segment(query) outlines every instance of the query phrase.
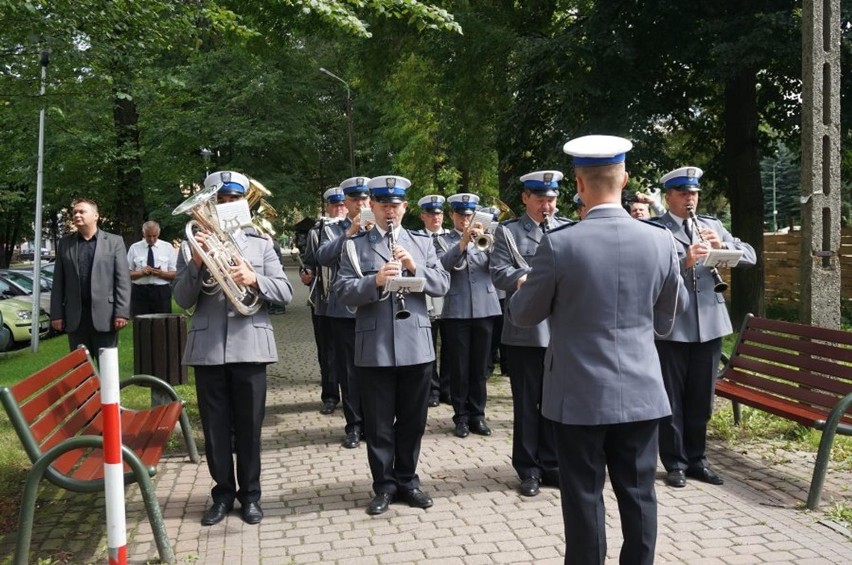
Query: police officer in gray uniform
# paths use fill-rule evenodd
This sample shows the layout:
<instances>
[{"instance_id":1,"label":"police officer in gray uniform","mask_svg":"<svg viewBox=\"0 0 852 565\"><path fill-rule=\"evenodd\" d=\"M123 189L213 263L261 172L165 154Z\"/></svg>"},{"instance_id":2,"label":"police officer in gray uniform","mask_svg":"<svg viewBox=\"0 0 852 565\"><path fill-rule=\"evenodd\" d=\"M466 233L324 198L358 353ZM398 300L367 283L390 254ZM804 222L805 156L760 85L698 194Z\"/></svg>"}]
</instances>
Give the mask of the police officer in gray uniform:
<instances>
[{"instance_id":1,"label":"police officer in gray uniform","mask_svg":"<svg viewBox=\"0 0 852 565\"><path fill-rule=\"evenodd\" d=\"M523 285L509 300L508 317L517 326L535 326L550 317L551 339L545 358L542 412L555 426L565 538L565 563L602 564L606 556L605 511L602 492L608 472L618 503L624 541L619 561L623 564L651 564L654 560L657 524L655 485L658 422L670 412L658 362L636 363L637 359L654 355L655 328L671 326L671 317L685 306L686 294L671 233L659 226L634 220L621 206L621 191L628 179L624 166L625 153L632 145L628 140L610 136L588 136L567 142L564 151L574 156L578 193L589 209L583 221L553 229L541 242L532 260L530 273L517 281Z\"/></svg>"},{"instance_id":2,"label":"police officer in gray uniform","mask_svg":"<svg viewBox=\"0 0 852 565\"><path fill-rule=\"evenodd\" d=\"M437 407L442 400L450 405L450 386L448 348L443 346L446 341L444 334L444 327L441 322L441 317L443 309L443 297L433 298L427 295L427 306L432 325L432 336L433 348L438 352L438 338L441 337L440 361L436 359L433 368L429 401L429 407ZM432 238L437 251L439 247L447 245L441 236L449 231L443 227L443 205L446 197L440 195L432 194L423 197L417 202L420 209L420 218L424 225L423 229L416 231Z\"/></svg>"},{"instance_id":3,"label":"police officer in gray uniform","mask_svg":"<svg viewBox=\"0 0 852 565\"><path fill-rule=\"evenodd\" d=\"M258 524L262 519L260 474L261 428L264 417L267 387L266 366L278 360L277 347L268 313L268 303L287 304L292 298L292 289L270 240L247 231L237 231L232 239L240 255L227 273L233 282L256 290L262 302L261 308L253 315L244 315L237 311L218 286L210 293L203 286L208 273L201 254L193 248L191 258L180 252L173 287L175 300L183 308L194 308L182 362L193 367L209 472L215 484L211 492L213 503L202 518L202 525L210 526L221 522L232 509L235 498L241 502L241 518L248 524ZM250 183L246 176L232 171L219 171L207 176L205 187L218 186L217 201L221 204L242 201ZM202 249L206 248L209 234L199 230L194 239ZM236 474L232 450L236 451Z\"/></svg>"},{"instance_id":4,"label":"police officer in gray uniform","mask_svg":"<svg viewBox=\"0 0 852 565\"><path fill-rule=\"evenodd\" d=\"M513 431L512 464L521 481L520 493L525 496L537 496L542 482L550 486L558 486L558 468L552 424L542 416L541 409L545 351L550 339L549 323L546 319L533 327L519 327L504 318L501 340L513 398ZM521 196L526 211L521 217L503 222L496 230L494 248L491 255L490 272L494 285L511 295L517 287L517 280L529 273L529 263L546 232L572 221L555 216L559 184L563 177L562 172L549 170L529 173L519 178L525 187Z\"/></svg>"},{"instance_id":5,"label":"police officer in gray uniform","mask_svg":"<svg viewBox=\"0 0 852 565\"><path fill-rule=\"evenodd\" d=\"M303 284L310 286L309 303L311 308L314 333L321 378L321 396L322 406L319 412L327 416L333 413L341 399L341 391L337 372L333 358L334 352L330 319L327 315L328 297L330 286L330 270L319 265L316 258L316 252L319 246L320 234L328 225L341 221L345 216L344 194L339 187L331 187L323 193L325 204L325 215L309 230L303 263L305 267L300 270L300 278Z\"/></svg>"},{"instance_id":6,"label":"police officer in gray uniform","mask_svg":"<svg viewBox=\"0 0 852 565\"><path fill-rule=\"evenodd\" d=\"M472 433L489 437L492 433L485 421L487 367L491 353L493 317L501 314L498 296L489 274L490 254L487 250L477 248L473 243L487 226L471 226L479 198L476 194L460 193L447 198L452 210L452 219L455 229L443 237L447 248L446 252L438 251L443 267L452 275L450 289L445 298L441 322L445 325L446 344L450 360L451 396L454 412L455 436L463 438Z\"/></svg>"},{"instance_id":7,"label":"police officer in gray uniform","mask_svg":"<svg viewBox=\"0 0 852 565\"><path fill-rule=\"evenodd\" d=\"M706 255L708 248L738 250L743 254L737 266L753 266L756 262L756 255L752 246L732 236L715 217L697 215L698 230L690 220L690 211L697 211L702 170L696 167L680 167L662 177L668 211L657 220L670 230L677 241L682 273L691 299L689 309L677 319L672 333L656 341L667 392L671 403L672 416L661 421L659 436L661 460L667 472L666 484L677 488L685 486L687 476L716 486L724 482L708 465L706 458L706 427L711 415L716 373L721 355L722 337L731 333L732 328L723 293L714 291L715 284L710 268L696 262Z\"/></svg>"},{"instance_id":8,"label":"police officer in gray uniform","mask_svg":"<svg viewBox=\"0 0 852 565\"><path fill-rule=\"evenodd\" d=\"M422 490L416 470L422 436L425 430L432 363L435 359L425 294L435 297L444 295L449 287L449 275L438 261L431 238L402 229L401 221L406 209L405 193L411 182L404 178L390 175L374 178L369 183L376 226L345 241L334 291L344 305L356 308L355 374L361 396L367 451L375 495L366 512L374 515L384 513L394 500L401 500L414 507L427 508L434 503ZM382 290L396 276L412 276L424 283L423 292L413 292L402 296Z\"/></svg>"},{"instance_id":9,"label":"police officer in gray uniform","mask_svg":"<svg viewBox=\"0 0 852 565\"><path fill-rule=\"evenodd\" d=\"M341 446L351 449L359 447L363 432L361 401L354 373L355 341L355 312L343 304L333 286L337 275L341 252L345 239L362 231L360 212L368 201L368 189L367 182L371 179L364 177L353 177L343 181L339 187L345 195L344 202L347 208L347 216L340 222L325 226L320 233L320 243L316 253L317 262L328 269L331 288L325 315L329 318L329 326L333 352L332 357L333 369L343 392L343 408L345 420L345 435Z\"/></svg>"}]
</instances>

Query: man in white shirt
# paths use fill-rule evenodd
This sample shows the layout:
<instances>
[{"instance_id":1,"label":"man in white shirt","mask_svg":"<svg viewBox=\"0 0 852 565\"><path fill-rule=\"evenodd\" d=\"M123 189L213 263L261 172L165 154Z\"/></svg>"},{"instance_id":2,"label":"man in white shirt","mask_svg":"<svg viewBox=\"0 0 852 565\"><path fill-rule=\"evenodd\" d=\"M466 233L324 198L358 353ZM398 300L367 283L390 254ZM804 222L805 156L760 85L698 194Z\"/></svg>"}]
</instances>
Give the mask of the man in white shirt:
<instances>
[{"instance_id":1,"label":"man in white shirt","mask_svg":"<svg viewBox=\"0 0 852 565\"><path fill-rule=\"evenodd\" d=\"M176 270L176 253L172 244L159 240L160 226L156 221L146 221L142 227L143 239L130 246L127 256L132 284L131 309L131 316L158 313L171 313L171 295L170 282L174 279Z\"/></svg>"}]
</instances>

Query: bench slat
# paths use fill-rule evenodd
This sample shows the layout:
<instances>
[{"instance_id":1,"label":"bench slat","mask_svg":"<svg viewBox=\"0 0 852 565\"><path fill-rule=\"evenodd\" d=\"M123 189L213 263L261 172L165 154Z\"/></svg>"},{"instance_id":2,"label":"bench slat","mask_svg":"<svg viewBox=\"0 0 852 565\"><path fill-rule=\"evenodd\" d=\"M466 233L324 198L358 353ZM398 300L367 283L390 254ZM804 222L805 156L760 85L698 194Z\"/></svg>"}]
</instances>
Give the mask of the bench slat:
<instances>
[{"instance_id":1,"label":"bench slat","mask_svg":"<svg viewBox=\"0 0 852 565\"><path fill-rule=\"evenodd\" d=\"M851 367L842 357L849 357L852 364L852 351L815 343L811 343L801 340L787 340L772 334L753 334L745 338L738 349L737 354L747 355L769 359L777 362L795 366L800 369L824 374L851 383L850 371Z\"/></svg>"},{"instance_id":2,"label":"bench slat","mask_svg":"<svg viewBox=\"0 0 852 565\"><path fill-rule=\"evenodd\" d=\"M65 440L78 435L94 420L100 417L100 394L95 394L73 415L59 428L52 434L45 439L41 446L42 451L46 451ZM66 474L74 467L83 450L69 451L56 459L52 465L57 471Z\"/></svg>"},{"instance_id":3,"label":"bench slat","mask_svg":"<svg viewBox=\"0 0 852 565\"><path fill-rule=\"evenodd\" d=\"M808 427L814 427L816 422L825 418L824 413L810 409L804 405L780 399L765 394L725 380L719 380L716 384L716 393L720 396L731 399L793 421Z\"/></svg>"},{"instance_id":4,"label":"bench slat","mask_svg":"<svg viewBox=\"0 0 852 565\"><path fill-rule=\"evenodd\" d=\"M76 367L83 365L88 365L88 358L85 349L75 349L74 351L30 376L10 387L14 397L21 404L27 398L57 379L57 375L64 375Z\"/></svg>"},{"instance_id":5,"label":"bench slat","mask_svg":"<svg viewBox=\"0 0 852 565\"><path fill-rule=\"evenodd\" d=\"M832 342L845 345L852 346L852 332L821 327L798 323L781 321L752 316L749 320L747 324L749 328L758 328L782 333L786 333L810 339Z\"/></svg>"},{"instance_id":6,"label":"bench slat","mask_svg":"<svg viewBox=\"0 0 852 565\"><path fill-rule=\"evenodd\" d=\"M827 405L828 409L850 390L850 382L839 379L817 374L780 365L749 357L743 357L752 349L743 344L740 348L742 353L731 360L731 368L759 373L776 379L786 381L795 385L821 391L826 395L834 400ZM772 361L793 365L796 360L795 356L774 355L770 356ZM725 377L735 380L740 373Z\"/></svg>"},{"instance_id":7,"label":"bench slat","mask_svg":"<svg viewBox=\"0 0 852 565\"><path fill-rule=\"evenodd\" d=\"M96 379L89 379L59 401L53 404L53 410L39 412L38 417L29 420L30 428L37 443L42 444L47 437L69 419L73 415L77 413L82 406L98 392L99 384ZM86 425L87 421L82 421L77 429L73 429L73 423L63 430L64 437L69 437L74 435ZM51 447L42 447L42 451L48 449Z\"/></svg>"},{"instance_id":8,"label":"bench slat","mask_svg":"<svg viewBox=\"0 0 852 565\"><path fill-rule=\"evenodd\" d=\"M54 405L77 388L88 379L94 379L99 386L98 380L95 376L91 366L85 365L76 368L70 372L54 380L49 387L23 401L19 400L22 415L30 423L37 419L43 412L52 410Z\"/></svg>"}]
</instances>

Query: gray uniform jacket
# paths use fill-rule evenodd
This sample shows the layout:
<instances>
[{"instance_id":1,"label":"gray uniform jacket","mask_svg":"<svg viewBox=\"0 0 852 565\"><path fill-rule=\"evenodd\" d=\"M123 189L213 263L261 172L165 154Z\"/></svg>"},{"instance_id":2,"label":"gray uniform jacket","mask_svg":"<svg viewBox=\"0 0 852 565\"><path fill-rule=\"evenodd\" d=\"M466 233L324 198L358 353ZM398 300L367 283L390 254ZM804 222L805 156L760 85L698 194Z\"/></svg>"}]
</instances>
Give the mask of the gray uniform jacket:
<instances>
[{"instance_id":1,"label":"gray uniform jacket","mask_svg":"<svg viewBox=\"0 0 852 565\"><path fill-rule=\"evenodd\" d=\"M351 225L351 221L348 217L340 222L324 226L320 233L320 242L316 255L318 263L327 269L329 276L328 304L324 315L336 318L355 318L355 313L341 302L338 293L334 291L334 283L337 276L342 249L347 238L344 233Z\"/></svg>"},{"instance_id":2,"label":"gray uniform jacket","mask_svg":"<svg viewBox=\"0 0 852 565\"><path fill-rule=\"evenodd\" d=\"M449 275L439 263L430 238L400 229L397 243L410 253L416 265L416 276L425 278L424 293L405 294L405 306L411 315L406 319L394 319L398 308L397 298L394 294L381 301L383 288L376 286L376 272L391 259L387 238L382 238L377 229L373 229L346 240L334 289L344 305L356 308L355 365L363 367L394 367L414 365L433 361L435 357L431 336L431 324L427 312L425 295L443 296L449 288Z\"/></svg>"},{"instance_id":3,"label":"gray uniform jacket","mask_svg":"<svg viewBox=\"0 0 852 565\"><path fill-rule=\"evenodd\" d=\"M91 308L93 327L100 332L114 331L112 320L116 317L130 319L131 282L126 257L127 251L123 240L120 236L98 229L90 280L92 301ZM51 295L50 316L52 320L61 319L65 320L65 331L74 332L78 329L82 310L81 285L78 271L77 250L78 233L74 232L61 238L57 244L56 263L53 279L54 290Z\"/></svg>"},{"instance_id":4,"label":"gray uniform jacket","mask_svg":"<svg viewBox=\"0 0 852 565\"><path fill-rule=\"evenodd\" d=\"M540 227L525 213L522 217L503 222L496 230L494 248L491 254L490 269L491 279L495 287L505 291L508 298L515 292L517 280L529 272L528 266L519 265L517 259L510 250L507 235L514 241L517 251L528 265L536 251L543 236ZM505 317L501 337L501 342L508 345L534 347L547 347L550 339L550 332L548 319L543 321L533 327L519 327ZM555 217L551 223L551 229L574 222L565 218Z\"/></svg>"},{"instance_id":5,"label":"gray uniform jacket","mask_svg":"<svg viewBox=\"0 0 852 565\"><path fill-rule=\"evenodd\" d=\"M443 266L451 275L450 291L445 295L442 319L475 319L496 316L502 314L497 294L489 274L490 253L477 250L473 244L469 244L466 251L462 252L459 247L461 236L458 231L453 230L442 236L447 248L446 253L439 249L439 258Z\"/></svg>"},{"instance_id":6,"label":"gray uniform jacket","mask_svg":"<svg viewBox=\"0 0 852 565\"><path fill-rule=\"evenodd\" d=\"M446 250L446 244L443 240L442 235L449 232L443 227L437 232L433 233L424 228L413 232L414 233L426 236L431 238L435 246L436 252L439 254ZM443 311L444 297L433 297L426 294L427 309L430 319L435 320L440 319Z\"/></svg>"},{"instance_id":7,"label":"gray uniform jacket","mask_svg":"<svg viewBox=\"0 0 852 565\"><path fill-rule=\"evenodd\" d=\"M185 253L179 253L176 276L172 284L175 301L184 309L196 306L192 317L183 359L185 365L221 365L229 363L269 363L278 361L276 345L266 303L252 316L244 316L235 311L231 303L219 288L212 295L202 291L202 282L207 275L207 270L203 263L199 270L191 259L187 262ZM264 301L284 305L292 300L292 287L283 270L272 243L261 237L248 235L237 239L237 246L244 260L249 261L256 272L260 296Z\"/></svg>"},{"instance_id":8,"label":"gray uniform jacket","mask_svg":"<svg viewBox=\"0 0 852 565\"><path fill-rule=\"evenodd\" d=\"M546 353L541 413L550 420L573 425L604 425L657 419L671 414L654 342L654 323L658 314L666 317L683 310L688 300L671 234L658 226L635 220L622 207L593 208L584 220L552 231L543 240L532 260L531 271L525 284L508 301L508 317L519 326L533 326L550 316L551 340Z\"/></svg>"},{"instance_id":9,"label":"gray uniform jacket","mask_svg":"<svg viewBox=\"0 0 852 565\"><path fill-rule=\"evenodd\" d=\"M314 305L314 315L324 316L327 308L327 302L324 294L323 285L328 283L324 282L323 271L316 258L316 251L319 246L319 232L320 222L310 229L308 233L304 259L303 260L305 267L313 272L314 278L310 286L309 303Z\"/></svg>"},{"instance_id":10,"label":"gray uniform jacket","mask_svg":"<svg viewBox=\"0 0 852 565\"><path fill-rule=\"evenodd\" d=\"M678 243L677 247L681 265L681 272L690 296L690 305L686 312L677 317L673 331L665 337L657 338L663 340L681 342L704 342L730 334L733 330L723 294L714 292L714 282L709 269L703 266L696 266L688 272L685 267L686 251L691 244L683 229L682 223L667 213L654 221L656 221L669 229ZM752 246L734 237L724 228L719 220L711 216L699 215L698 220L700 224L715 230L728 248L743 251L743 255L737 267L748 267L756 264L756 254Z\"/></svg>"}]
</instances>

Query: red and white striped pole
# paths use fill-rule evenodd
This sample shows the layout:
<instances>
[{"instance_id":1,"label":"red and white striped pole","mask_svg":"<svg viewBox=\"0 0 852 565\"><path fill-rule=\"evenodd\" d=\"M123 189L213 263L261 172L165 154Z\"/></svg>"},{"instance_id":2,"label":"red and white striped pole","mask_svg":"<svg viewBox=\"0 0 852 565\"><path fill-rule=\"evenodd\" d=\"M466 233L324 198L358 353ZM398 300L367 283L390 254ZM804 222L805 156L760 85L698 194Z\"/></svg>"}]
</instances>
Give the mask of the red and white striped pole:
<instances>
[{"instance_id":1,"label":"red and white striped pole","mask_svg":"<svg viewBox=\"0 0 852 565\"><path fill-rule=\"evenodd\" d=\"M101 398L104 427L103 437L106 514L109 565L126 565L127 560L124 476L122 450L120 408L119 366L117 348L101 348L99 356L99 362L101 385Z\"/></svg>"}]
</instances>

